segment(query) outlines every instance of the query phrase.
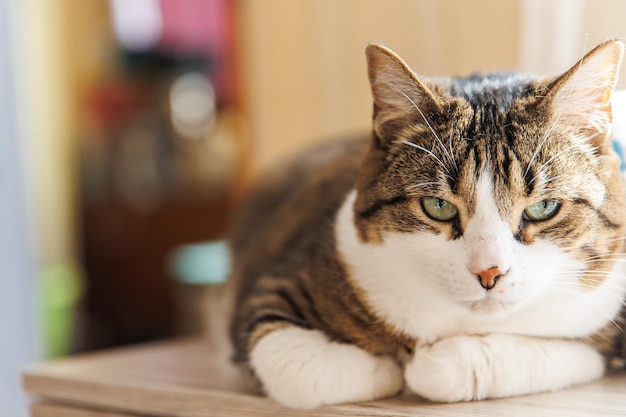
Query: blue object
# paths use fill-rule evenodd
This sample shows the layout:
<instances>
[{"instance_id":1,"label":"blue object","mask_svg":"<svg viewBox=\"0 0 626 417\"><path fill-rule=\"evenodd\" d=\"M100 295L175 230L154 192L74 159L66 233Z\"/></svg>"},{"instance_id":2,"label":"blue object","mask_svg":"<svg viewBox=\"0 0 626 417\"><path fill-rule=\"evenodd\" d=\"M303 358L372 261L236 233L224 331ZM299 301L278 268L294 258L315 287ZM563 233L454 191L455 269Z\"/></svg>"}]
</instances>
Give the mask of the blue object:
<instances>
[{"instance_id":1,"label":"blue object","mask_svg":"<svg viewBox=\"0 0 626 417\"><path fill-rule=\"evenodd\" d=\"M220 284L225 282L230 271L230 252L227 245L224 241L209 242L185 245L181 246L174 251L171 256L168 263L169 270L177 281L183 283L200 285L204 284L215 285Z\"/></svg>"}]
</instances>

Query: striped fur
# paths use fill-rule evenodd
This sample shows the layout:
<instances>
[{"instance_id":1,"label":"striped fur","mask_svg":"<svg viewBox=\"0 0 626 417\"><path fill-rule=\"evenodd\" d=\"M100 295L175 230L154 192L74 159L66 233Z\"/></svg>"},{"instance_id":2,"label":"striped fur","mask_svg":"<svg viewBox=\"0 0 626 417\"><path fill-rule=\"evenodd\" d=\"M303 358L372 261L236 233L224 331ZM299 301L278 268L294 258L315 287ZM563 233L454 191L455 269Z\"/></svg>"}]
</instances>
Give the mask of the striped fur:
<instances>
[{"instance_id":1,"label":"striped fur","mask_svg":"<svg viewBox=\"0 0 626 417\"><path fill-rule=\"evenodd\" d=\"M424 397L439 401L457 401L517 395L558 388L601 376L607 356L612 364L623 356L618 315L626 289L623 276L626 205L618 158L610 146L611 96L623 50L621 43L612 40L596 48L565 74L550 79L510 73L452 79L429 79L417 76L395 53L375 43L366 48L374 103L373 138L357 138L321 146L267 175L257 184L244 204L231 239L234 261L233 281L238 289L232 328L236 362L249 367L269 395L285 405L304 408L332 403L368 400L397 393L404 384ZM455 205L459 215L448 221L435 220L424 209L423 197L438 197ZM532 221L524 214L527 207L542 201L559 201L558 213L544 221ZM492 288L482 288L475 274L493 267L503 272ZM506 361L517 355L529 358L526 366L538 374L519 375ZM570 360L583 364L572 372Z\"/></svg>"}]
</instances>

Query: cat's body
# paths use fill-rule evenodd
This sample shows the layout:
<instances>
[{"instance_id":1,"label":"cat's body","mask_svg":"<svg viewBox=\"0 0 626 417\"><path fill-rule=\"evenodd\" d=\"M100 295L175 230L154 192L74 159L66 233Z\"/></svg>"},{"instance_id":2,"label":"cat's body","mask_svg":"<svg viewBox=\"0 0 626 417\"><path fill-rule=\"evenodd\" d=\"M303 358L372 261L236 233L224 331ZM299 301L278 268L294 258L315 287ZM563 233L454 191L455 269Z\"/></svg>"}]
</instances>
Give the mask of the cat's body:
<instances>
[{"instance_id":1,"label":"cat's body","mask_svg":"<svg viewBox=\"0 0 626 417\"><path fill-rule=\"evenodd\" d=\"M395 54L381 46L369 45L367 51L374 101L374 139L344 141L321 147L262 180L245 205L233 238L234 274L238 295L232 329L237 361L249 366L269 395L285 405L297 407L372 399L395 394L405 385L426 398L439 401L456 401L508 396L550 390L600 377L606 369L606 359L614 350L626 284L623 257L626 207L618 160L609 143L610 99L622 50L620 42L609 42L591 52L580 65L559 78L541 79L513 74L430 81L417 78Z\"/></svg>"}]
</instances>

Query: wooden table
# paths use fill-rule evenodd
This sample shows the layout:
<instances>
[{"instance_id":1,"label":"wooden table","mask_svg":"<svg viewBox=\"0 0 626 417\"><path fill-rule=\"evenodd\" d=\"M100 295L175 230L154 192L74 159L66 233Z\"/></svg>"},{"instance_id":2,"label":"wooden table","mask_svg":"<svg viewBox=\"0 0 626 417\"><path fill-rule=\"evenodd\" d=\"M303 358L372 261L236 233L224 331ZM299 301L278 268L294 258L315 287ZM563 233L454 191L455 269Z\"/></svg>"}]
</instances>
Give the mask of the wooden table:
<instances>
[{"instance_id":1,"label":"wooden table","mask_svg":"<svg viewBox=\"0 0 626 417\"><path fill-rule=\"evenodd\" d=\"M285 409L268 399L251 394L251 382L229 364L227 350L210 341L202 339L184 339L81 355L36 366L24 374L24 389L33 396L32 417L150 417L289 416L470 416L585 416L626 416L626 375L616 375L588 384L553 393L499 400L452 404L435 404L419 402L417 398L406 396L368 403L323 407L312 412Z\"/></svg>"}]
</instances>

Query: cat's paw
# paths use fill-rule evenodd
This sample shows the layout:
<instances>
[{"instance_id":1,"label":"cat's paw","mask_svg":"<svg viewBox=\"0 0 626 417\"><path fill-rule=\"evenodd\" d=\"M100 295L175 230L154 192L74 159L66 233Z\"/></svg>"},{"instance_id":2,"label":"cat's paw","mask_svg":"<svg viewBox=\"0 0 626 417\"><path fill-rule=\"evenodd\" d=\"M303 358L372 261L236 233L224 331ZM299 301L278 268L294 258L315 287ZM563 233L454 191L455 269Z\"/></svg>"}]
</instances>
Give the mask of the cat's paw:
<instances>
[{"instance_id":1,"label":"cat's paw","mask_svg":"<svg viewBox=\"0 0 626 417\"><path fill-rule=\"evenodd\" d=\"M430 400L442 402L453 402L507 397L554 390L599 378L604 372L604 364L602 356L590 346L580 342L554 339L547 339L505 334L492 334L483 336L458 336L444 339L432 345L418 348L405 368L405 381L413 391Z\"/></svg>"},{"instance_id":2,"label":"cat's paw","mask_svg":"<svg viewBox=\"0 0 626 417\"><path fill-rule=\"evenodd\" d=\"M490 369L488 355L484 350L482 339L478 337L458 336L442 340L432 345L418 348L412 359L405 368L405 380L410 389L427 399L439 402L456 402L482 399L488 396L484 386L490 378L488 374Z\"/></svg>"},{"instance_id":3,"label":"cat's paw","mask_svg":"<svg viewBox=\"0 0 626 417\"><path fill-rule=\"evenodd\" d=\"M395 361L388 357L374 356L353 345L332 342L321 332L314 330L307 330L293 327L275 331L265 336L256 344L251 353L251 364L255 373L262 383L267 394L281 404L295 408L313 408L321 405L372 400L393 395L399 392L403 385L402 371Z\"/></svg>"}]
</instances>

